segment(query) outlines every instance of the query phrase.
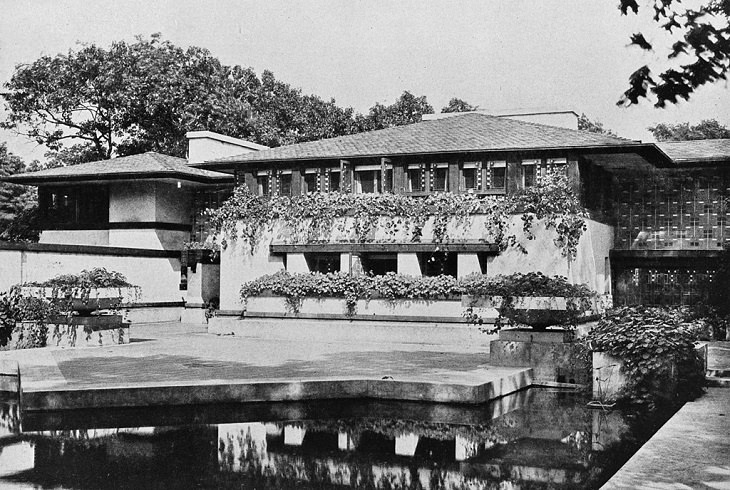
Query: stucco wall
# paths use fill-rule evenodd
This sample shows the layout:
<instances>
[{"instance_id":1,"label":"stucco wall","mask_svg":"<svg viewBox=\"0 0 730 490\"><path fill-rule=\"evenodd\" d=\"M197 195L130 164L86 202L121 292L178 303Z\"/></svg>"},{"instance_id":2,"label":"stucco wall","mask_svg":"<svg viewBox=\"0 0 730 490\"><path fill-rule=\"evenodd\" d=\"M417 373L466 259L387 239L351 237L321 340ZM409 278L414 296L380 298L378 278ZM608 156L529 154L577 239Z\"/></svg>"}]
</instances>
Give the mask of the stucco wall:
<instances>
[{"instance_id":1,"label":"stucco wall","mask_svg":"<svg viewBox=\"0 0 730 490\"><path fill-rule=\"evenodd\" d=\"M72 253L45 252L17 250L0 250L0 291L5 291L15 284L31 281L43 281L64 273L77 273L84 269L102 267L124 274L130 282L141 287L141 302L181 302L184 292L179 291L180 273L180 263L178 259L155 257L118 256Z\"/></svg>"},{"instance_id":2,"label":"stucco wall","mask_svg":"<svg viewBox=\"0 0 730 490\"><path fill-rule=\"evenodd\" d=\"M156 215L156 195L155 184L151 182L139 181L134 182L126 182L111 184L109 187L109 221L113 223L118 222L151 222L155 221Z\"/></svg>"},{"instance_id":3,"label":"stucco wall","mask_svg":"<svg viewBox=\"0 0 730 490\"><path fill-rule=\"evenodd\" d=\"M91 245L108 246L110 241L109 230L45 230L40 233L39 243L78 245Z\"/></svg>"},{"instance_id":4,"label":"stucco wall","mask_svg":"<svg viewBox=\"0 0 730 490\"><path fill-rule=\"evenodd\" d=\"M490 259L487 266L487 276L520 272L540 271L547 275L559 275L567 277L572 283L585 284L600 294L610 292L610 269L606 269L609 252L613 239L613 227L587 220L588 229L583 235L579 243L576 260L570 265L554 242L556 235L554 230L547 230L539 221L534 223L534 239L528 240L522 231L522 221L520 216L513 216L509 232L515 234L528 253L523 253L515 249L510 249ZM241 283L284 269L284 258L269 255L270 243L285 243L293 239L289 231L277 226L271 231L264 233L260 242L251 253L250 247L238 241L229 241L229 245L221 254L221 310L239 310L243 307L238 296ZM475 216L467 222L450 228L451 240L489 241L484 216ZM410 243L410 235L404 232L393 237L379 230L374 235L374 242ZM350 231L334 232L331 241L347 242L354 237ZM432 226L429 222L424 229L422 242L429 243L433 235ZM301 229L308 227L305 221ZM346 230L353 227L345 225Z\"/></svg>"},{"instance_id":5,"label":"stucco wall","mask_svg":"<svg viewBox=\"0 0 730 490\"><path fill-rule=\"evenodd\" d=\"M191 224L192 191L186 186L179 188L174 184L162 182L156 183L155 217L155 221L169 223Z\"/></svg>"}]
</instances>

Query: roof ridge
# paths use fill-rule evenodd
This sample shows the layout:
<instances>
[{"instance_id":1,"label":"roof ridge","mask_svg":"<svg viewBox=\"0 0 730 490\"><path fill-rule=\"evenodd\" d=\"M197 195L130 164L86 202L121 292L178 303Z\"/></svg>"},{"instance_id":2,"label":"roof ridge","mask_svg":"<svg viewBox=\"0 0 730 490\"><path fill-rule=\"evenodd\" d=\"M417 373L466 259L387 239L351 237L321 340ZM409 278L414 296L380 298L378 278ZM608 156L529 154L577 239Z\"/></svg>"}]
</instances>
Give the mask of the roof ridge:
<instances>
[{"instance_id":1,"label":"roof ridge","mask_svg":"<svg viewBox=\"0 0 730 490\"><path fill-rule=\"evenodd\" d=\"M582 134L594 135L597 137L610 138L628 142L639 142L642 140L637 140L626 138L616 135L611 135L609 134L592 132L588 130L574 129L560 126L556 126L530 121L523 121L507 116L490 116L499 119L509 119L518 123L541 127L562 130Z\"/></svg>"}]
</instances>

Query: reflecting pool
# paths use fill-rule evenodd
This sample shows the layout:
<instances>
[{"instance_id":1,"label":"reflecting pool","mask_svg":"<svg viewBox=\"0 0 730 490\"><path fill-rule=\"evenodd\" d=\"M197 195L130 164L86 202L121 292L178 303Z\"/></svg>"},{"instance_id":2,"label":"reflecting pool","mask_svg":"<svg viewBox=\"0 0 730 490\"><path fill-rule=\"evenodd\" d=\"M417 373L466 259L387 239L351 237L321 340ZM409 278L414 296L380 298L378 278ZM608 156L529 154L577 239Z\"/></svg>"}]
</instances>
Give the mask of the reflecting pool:
<instances>
[{"instance_id":1,"label":"reflecting pool","mask_svg":"<svg viewBox=\"0 0 730 490\"><path fill-rule=\"evenodd\" d=\"M341 401L227 405L33 413L20 417L14 400L0 402L0 488L343 488L412 489L494 489L597 488L616 471L667 418L648 420L629 412L588 409L583 393L532 388L480 406L372 401Z\"/></svg>"}]
</instances>

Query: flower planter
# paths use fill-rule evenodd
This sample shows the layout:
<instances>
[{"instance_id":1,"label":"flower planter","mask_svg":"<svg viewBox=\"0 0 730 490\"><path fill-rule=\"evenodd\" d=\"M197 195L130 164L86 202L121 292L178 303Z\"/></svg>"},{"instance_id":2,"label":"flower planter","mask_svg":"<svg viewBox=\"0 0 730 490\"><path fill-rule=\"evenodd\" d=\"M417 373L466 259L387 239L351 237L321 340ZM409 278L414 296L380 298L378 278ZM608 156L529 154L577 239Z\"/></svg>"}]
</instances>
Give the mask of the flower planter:
<instances>
[{"instance_id":1,"label":"flower planter","mask_svg":"<svg viewBox=\"0 0 730 490\"><path fill-rule=\"evenodd\" d=\"M57 288L45 287L25 286L21 288L21 295L28 297L42 298L51 301L63 301L68 300L68 305L70 310L82 313L87 313L98 310L103 310L116 309L123 303L128 303L133 302L138 294L138 288L130 287L92 288L86 298L85 291L81 288Z\"/></svg>"},{"instance_id":2,"label":"flower planter","mask_svg":"<svg viewBox=\"0 0 730 490\"><path fill-rule=\"evenodd\" d=\"M248 298L245 317L269 317L322 318L371 320L454 322L461 323L465 321L463 314L464 310L459 300L414 300L404 299L394 300L382 299L360 300L356 302L354 316L347 316L347 305L345 299L339 298L306 298L302 300L298 312L294 313L287 308L286 298L281 296L257 296Z\"/></svg>"},{"instance_id":3,"label":"flower planter","mask_svg":"<svg viewBox=\"0 0 730 490\"><path fill-rule=\"evenodd\" d=\"M599 313L598 306L596 298L588 298L589 306L584 310L576 312L576 308L581 308L581 303L586 298L578 297L574 298L558 297L542 297L522 296L513 298L512 305L501 312L504 316L516 323L527 325L536 330L543 330L550 326L563 324L567 323L577 315L580 319L587 319ZM500 296L477 296L463 295L462 304L465 308L492 308L498 311L503 308L504 298Z\"/></svg>"},{"instance_id":4,"label":"flower planter","mask_svg":"<svg viewBox=\"0 0 730 490\"><path fill-rule=\"evenodd\" d=\"M44 337L45 345L49 347L56 347L71 348L105 346L129 343L130 335L130 324L123 321L122 315L99 315L86 317L74 316L69 325L67 316L55 316L46 326L45 333L38 329L36 322L20 322L16 324L13 343L18 348L38 347L39 345L28 344L32 337L40 335ZM20 342L21 336L24 340Z\"/></svg>"}]
</instances>

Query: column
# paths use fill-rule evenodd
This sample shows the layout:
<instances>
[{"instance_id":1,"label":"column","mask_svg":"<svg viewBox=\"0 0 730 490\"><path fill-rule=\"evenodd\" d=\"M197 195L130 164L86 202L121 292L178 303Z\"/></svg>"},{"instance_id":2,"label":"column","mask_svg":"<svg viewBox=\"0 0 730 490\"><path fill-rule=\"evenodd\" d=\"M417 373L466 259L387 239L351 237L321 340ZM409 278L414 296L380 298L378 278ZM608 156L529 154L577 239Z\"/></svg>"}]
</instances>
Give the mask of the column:
<instances>
[{"instance_id":1,"label":"column","mask_svg":"<svg viewBox=\"0 0 730 490\"><path fill-rule=\"evenodd\" d=\"M287 271L291 273L310 273L309 268L303 253L287 253Z\"/></svg>"},{"instance_id":2,"label":"column","mask_svg":"<svg viewBox=\"0 0 730 490\"><path fill-rule=\"evenodd\" d=\"M403 456L414 456L416 451L417 446L419 439L419 435L412 433L408 433L396 437L395 442L395 454Z\"/></svg>"},{"instance_id":3,"label":"column","mask_svg":"<svg viewBox=\"0 0 730 490\"><path fill-rule=\"evenodd\" d=\"M416 253L397 253L397 272L400 274L412 276L416 277L420 277L422 274L418 257Z\"/></svg>"},{"instance_id":4,"label":"column","mask_svg":"<svg viewBox=\"0 0 730 490\"><path fill-rule=\"evenodd\" d=\"M477 253L457 253L457 278L462 278L470 274L481 274L482 270Z\"/></svg>"}]
</instances>

